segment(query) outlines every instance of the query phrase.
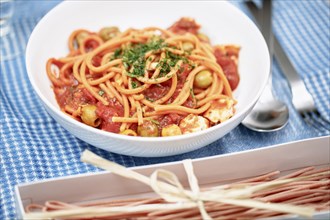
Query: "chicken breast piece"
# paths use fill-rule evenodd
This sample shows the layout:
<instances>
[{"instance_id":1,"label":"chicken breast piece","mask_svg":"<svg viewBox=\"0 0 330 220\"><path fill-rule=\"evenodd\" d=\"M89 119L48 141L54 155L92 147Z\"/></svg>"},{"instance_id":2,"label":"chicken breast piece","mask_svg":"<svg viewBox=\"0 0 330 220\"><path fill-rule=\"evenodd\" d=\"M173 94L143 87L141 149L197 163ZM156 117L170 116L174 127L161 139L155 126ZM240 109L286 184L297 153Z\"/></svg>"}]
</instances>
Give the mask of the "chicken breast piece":
<instances>
[{"instance_id":1,"label":"chicken breast piece","mask_svg":"<svg viewBox=\"0 0 330 220\"><path fill-rule=\"evenodd\" d=\"M227 120L233 116L235 112L235 107L234 109L235 101L232 99L220 99L213 101L209 109L205 112L203 116L215 124L221 123Z\"/></svg>"},{"instance_id":2,"label":"chicken breast piece","mask_svg":"<svg viewBox=\"0 0 330 220\"><path fill-rule=\"evenodd\" d=\"M183 134L191 133L207 129L210 125L209 121L205 118L201 116L198 116L193 114L189 114L189 115L182 119L180 122L179 126Z\"/></svg>"}]
</instances>

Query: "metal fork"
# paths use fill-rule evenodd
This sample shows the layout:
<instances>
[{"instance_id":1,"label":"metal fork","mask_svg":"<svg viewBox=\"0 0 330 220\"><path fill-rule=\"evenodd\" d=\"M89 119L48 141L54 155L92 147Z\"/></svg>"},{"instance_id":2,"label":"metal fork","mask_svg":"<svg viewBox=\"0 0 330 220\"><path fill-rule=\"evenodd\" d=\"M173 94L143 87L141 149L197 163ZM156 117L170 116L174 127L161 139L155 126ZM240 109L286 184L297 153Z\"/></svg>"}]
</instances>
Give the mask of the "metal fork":
<instances>
[{"instance_id":1,"label":"metal fork","mask_svg":"<svg viewBox=\"0 0 330 220\"><path fill-rule=\"evenodd\" d=\"M314 100L312 96L308 91L304 83L300 77L285 53L283 49L276 39L274 42L274 53L277 60L280 66L288 80L290 84L292 95L292 102L297 111L304 120L307 123L317 129L322 131L324 129L329 130L330 122L324 118L316 108Z\"/></svg>"},{"instance_id":2,"label":"metal fork","mask_svg":"<svg viewBox=\"0 0 330 220\"><path fill-rule=\"evenodd\" d=\"M292 96L292 102L295 108L305 122L319 131L322 132L325 130L329 131L330 126L330 122L322 116L315 106L314 100L312 96L307 89L303 81L292 64L282 47L275 36L273 37L274 49L274 53L275 57L279 64L284 74L288 80L291 88ZM261 23L259 15L258 17L259 10L255 3L251 1L245 1L245 4L259 24Z\"/></svg>"}]
</instances>

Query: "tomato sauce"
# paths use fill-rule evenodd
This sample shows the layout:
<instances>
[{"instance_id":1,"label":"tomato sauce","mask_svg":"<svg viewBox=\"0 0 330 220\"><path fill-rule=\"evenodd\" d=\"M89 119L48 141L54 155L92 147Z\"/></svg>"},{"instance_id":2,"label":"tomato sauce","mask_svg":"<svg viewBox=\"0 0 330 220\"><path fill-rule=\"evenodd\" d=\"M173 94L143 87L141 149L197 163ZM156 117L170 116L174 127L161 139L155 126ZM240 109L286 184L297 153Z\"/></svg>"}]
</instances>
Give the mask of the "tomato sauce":
<instances>
[{"instance_id":1,"label":"tomato sauce","mask_svg":"<svg viewBox=\"0 0 330 220\"><path fill-rule=\"evenodd\" d=\"M101 44L93 39L88 39L84 44L84 48L86 52L89 52L93 50L99 46Z\"/></svg>"},{"instance_id":2,"label":"tomato sauce","mask_svg":"<svg viewBox=\"0 0 330 220\"><path fill-rule=\"evenodd\" d=\"M111 98L108 106L103 105L100 101L96 104L97 108L96 113L102 121L100 127L103 130L116 133L119 133L120 129L121 123L115 122L112 121L112 117L115 116L124 116L124 109L122 105L116 100Z\"/></svg>"},{"instance_id":3,"label":"tomato sauce","mask_svg":"<svg viewBox=\"0 0 330 220\"><path fill-rule=\"evenodd\" d=\"M93 65L98 67L99 66L100 66L102 59L102 57L100 56L96 56L92 59L92 63Z\"/></svg>"},{"instance_id":4,"label":"tomato sauce","mask_svg":"<svg viewBox=\"0 0 330 220\"><path fill-rule=\"evenodd\" d=\"M236 89L238 85L240 80L238 72L237 64L236 64L234 59L230 58L235 55L231 53L225 53L221 50L217 48L216 48L214 52L217 62L222 68L225 75L228 80L232 90L234 90Z\"/></svg>"},{"instance_id":5,"label":"tomato sauce","mask_svg":"<svg viewBox=\"0 0 330 220\"><path fill-rule=\"evenodd\" d=\"M63 108L67 105L73 108L73 109L77 109L80 105L85 104L95 104L97 100L95 98L92 94L89 93L87 89L83 88L79 88L75 86L66 86L68 87L56 88L54 89L57 101L61 108Z\"/></svg>"},{"instance_id":6,"label":"tomato sauce","mask_svg":"<svg viewBox=\"0 0 330 220\"><path fill-rule=\"evenodd\" d=\"M73 86L66 86L68 87L55 88L55 92L57 101L61 108L64 108L65 106L69 106L73 109L76 110L81 106L89 104L92 105L96 105L97 108L96 113L102 121L100 125L100 129L116 133L119 133L119 130L121 123L116 123L112 122L112 116L124 116L124 109L122 105L118 101L114 99L110 99L108 106L103 105L101 102L97 101L95 97L85 88L80 88Z\"/></svg>"},{"instance_id":7,"label":"tomato sauce","mask_svg":"<svg viewBox=\"0 0 330 220\"><path fill-rule=\"evenodd\" d=\"M150 101L155 101L161 98L167 94L170 89L171 85L172 84L165 83L167 84L163 83L165 84L156 84L152 85L147 89L143 92L144 96Z\"/></svg>"}]
</instances>

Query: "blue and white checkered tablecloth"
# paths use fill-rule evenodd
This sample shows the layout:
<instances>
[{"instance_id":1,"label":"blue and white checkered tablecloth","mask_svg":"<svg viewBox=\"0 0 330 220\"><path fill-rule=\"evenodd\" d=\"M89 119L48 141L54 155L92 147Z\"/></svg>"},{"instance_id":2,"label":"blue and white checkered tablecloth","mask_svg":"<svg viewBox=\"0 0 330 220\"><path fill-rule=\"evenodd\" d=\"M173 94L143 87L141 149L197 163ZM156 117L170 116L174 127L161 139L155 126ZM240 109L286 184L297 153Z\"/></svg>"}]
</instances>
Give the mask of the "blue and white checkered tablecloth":
<instances>
[{"instance_id":1,"label":"blue and white checkered tablecloth","mask_svg":"<svg viewBox=\"0 0 330 220\"><path fill-rule=\"evenodd\" d=\"M120 155L104 151L89 145L74 137L60 126L47 114L39 100L34 93L26 74L24 50L30 34L37 23L47 11L56 5L59 1L22 0L16 2L16 9L13 20L13 32L16 40L1 44L1 49L7 53L14 54L13 59L5 60L1 59L1 70L0 105L1 111L0 126L0 219L16 219L13 188L16 184L49 178L98 171L93 167L80 162L80 154L84 149L88 149L108 159L128 167L145 165L180 160L188 158L197 158L240 151L314 137L329 135L329 129L319 132L304 123L292 106L290 89L276 61L274 63L273 74L274 94L288 104L290 112L290 120L287 126L279 131L268 133L262 133L254 132L240 125L231 132L221 139L201 149L181 155L158 158L143 158ZM330 79L330 6L329 0L292 0L290 1L274 1L273 19L274 32L287 53L315 99L318 108L324 117L330 119L329 89ZM233 4L248 14L247 10L241 1L232 1Z\"/></svg>"}]
</instances>

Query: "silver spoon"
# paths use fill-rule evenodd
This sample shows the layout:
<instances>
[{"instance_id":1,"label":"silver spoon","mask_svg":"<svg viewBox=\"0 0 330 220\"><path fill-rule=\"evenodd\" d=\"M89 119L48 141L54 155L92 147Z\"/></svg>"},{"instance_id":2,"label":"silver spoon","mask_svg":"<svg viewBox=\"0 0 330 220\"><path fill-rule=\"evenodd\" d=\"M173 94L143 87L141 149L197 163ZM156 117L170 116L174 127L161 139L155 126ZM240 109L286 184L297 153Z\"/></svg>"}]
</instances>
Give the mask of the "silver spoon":
<instances>
[{"instance_id":1,"label":"silver spoon","mask_svg":"<svg viewBox=\"0 0 330 220\"><path fill-rule=\"evenodd\" d=\"M289 118L289 113L287 105L281 101L274 98L272 91L272 82L271 69L270 74L268 82L259 100L255 106L245 119L242 122L243 125L252 130L256 131L265 132L269 132L279 130L284 127L287 123ZM262 21L261 29L269 49L270 59L270 66L272 66L273 50L273 38L271 21L272 11L272 0L263 0L263 13L262 20L256 16L258 11L251 11L255 16L258 21ZM250 4L252 2L246 2L246 4Z\"/></svg>"}]
</instances>

